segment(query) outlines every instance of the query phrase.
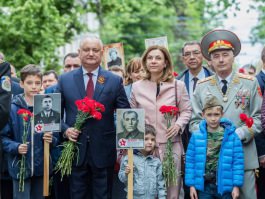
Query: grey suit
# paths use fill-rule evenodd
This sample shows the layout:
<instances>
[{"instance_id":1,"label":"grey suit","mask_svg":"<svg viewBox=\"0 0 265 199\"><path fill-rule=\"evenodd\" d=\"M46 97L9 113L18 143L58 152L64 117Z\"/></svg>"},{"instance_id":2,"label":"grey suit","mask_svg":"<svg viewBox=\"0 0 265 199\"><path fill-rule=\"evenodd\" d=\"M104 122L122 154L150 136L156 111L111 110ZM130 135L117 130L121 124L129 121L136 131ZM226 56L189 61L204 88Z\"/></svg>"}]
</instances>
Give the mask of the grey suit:
<instances>
[{"instance_id":1,"label":"grey suit","mask_svg":"<svg viewBox=\"0 0 265 199\"><path fill-rule=\"evenodd\" d=\"M241 194L240 198L256 198L256 196L253 196L254 190L252 193L245 195L247 191L251 192L252 185L251 180L254 180L254 174L253 170L259 167L255 142L253 138L255 134L261 133L261 123L260 119L261 115L261 111L262 97L258 91L259 87L256 79L246 75L238 74L233 73L232 79L229 85L229 89L227 95L227 103L225 101L218 83L217 76L215 75L207 78L198 82L198 84L193 95L192 102L193 113L192 118L190 122L190 131L192 132L197 129L198 129L198 125L202 118L202 110L207 94L211 94L217 97L221 101L224 108L224 117L230 119L235 125L242 133L240 136L243 144L245 164L245 178L244 184L241 190ZM254 122L253 126L249 130L241 121L239 117L240 113L244 113L253 118ZM253 190L255 189L253 186Z\"/></svg>"}]
</instances>

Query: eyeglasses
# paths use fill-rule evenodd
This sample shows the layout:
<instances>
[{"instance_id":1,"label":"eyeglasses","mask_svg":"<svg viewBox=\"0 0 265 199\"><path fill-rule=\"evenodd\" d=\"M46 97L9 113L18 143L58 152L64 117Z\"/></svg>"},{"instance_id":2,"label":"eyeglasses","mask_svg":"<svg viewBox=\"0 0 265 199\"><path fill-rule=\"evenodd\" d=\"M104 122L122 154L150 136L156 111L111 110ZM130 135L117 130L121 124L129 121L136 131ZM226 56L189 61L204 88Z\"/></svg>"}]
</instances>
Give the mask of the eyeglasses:
<instances>
[{"instance_id":1,"label":"eyeglasses","mask_svg":"<svg viewBox=\"0 0 265 199\"><path fill-rule=\"evenodd\" d=\"M197 50L189 52L185 52L183 56L186 58L190 58L192 54L194 57L200 56L198 55L201 55L201 52Z\"/></svg>"}]
</instances>

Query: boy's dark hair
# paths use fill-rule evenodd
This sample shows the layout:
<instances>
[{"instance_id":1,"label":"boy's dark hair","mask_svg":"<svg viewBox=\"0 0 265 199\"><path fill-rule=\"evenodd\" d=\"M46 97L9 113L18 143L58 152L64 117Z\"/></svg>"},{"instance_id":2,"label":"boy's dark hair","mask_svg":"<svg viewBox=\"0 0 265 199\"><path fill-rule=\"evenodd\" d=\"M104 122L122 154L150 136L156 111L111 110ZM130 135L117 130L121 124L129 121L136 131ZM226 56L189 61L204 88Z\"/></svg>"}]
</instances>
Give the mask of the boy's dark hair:
<instances>
[{"instance_id":1,"label":"boy's dark hair","mask_svg":"<svg viewBox=\"0 0 265 199\"><path fill-rule=\"evenodd\" d=\"M147 124L145 124L145 135L150 134L154 136L155 138L156 136L156 132L155 128L151 125Z\"/></svg>"},{"instance_id":2,"label":"boy's dark hair","mask_svg":"<svg viewBox=\"0 0 265 199\"><path fill-rule=\"evenodd\" d=\"M45 74L44 72L42 76L47 76L51 74L53 74L56 80L58 80L58 76L55 70L48 70L50 71L46 71Z\"/></svg>"},{"instance_id":3,"label":"boy's dark hair","mask_svg":"<svg viewBox=\"0 0 265 199\"><path fill-rule=\"evenodd\" d=\"M42 81L42 74L40 68L39 69L36 65L32 64L29 64L25 66L21 69L20 74L21 81L24 82L27 76L31 75L38 76Z\"/></svg>"}]
</instances>

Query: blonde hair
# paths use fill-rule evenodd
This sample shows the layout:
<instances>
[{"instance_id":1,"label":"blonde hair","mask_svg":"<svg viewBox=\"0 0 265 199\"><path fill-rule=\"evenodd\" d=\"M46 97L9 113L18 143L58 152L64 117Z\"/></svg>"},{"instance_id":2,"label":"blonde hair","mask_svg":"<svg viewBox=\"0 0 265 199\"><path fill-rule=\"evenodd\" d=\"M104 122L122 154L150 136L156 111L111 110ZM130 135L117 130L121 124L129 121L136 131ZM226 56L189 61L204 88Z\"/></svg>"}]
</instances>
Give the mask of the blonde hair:
<instances>
[{"instance_id":1,"label":"blonde hair","mask_svg":"<svg viewBox=\"0 0 265 199\"><path fill-rule=\"evenodd\" d=\"M156 45L155 46L151 46L145 50L145 51L142 56L142 64L145 71L145 75L144 75L143 79L147 79L150 80L151 78L151 74L148 70L146 64L146 60L148 55L150 51L155 50L160 50L163 54L165 58L166 67L163 70L163 72L161 76L158 80L158 82L171 82L174 80L173 71L173 67L170 54L168 50L165 47Z\"/></svg>"},{"instance_id":2,"label":"blonde hair","mask_svg":"<svg viewBox=\"0 0 265 199\"><path fill-rule=\"evenodd\" d=\"M126 74L125 81L125 85L132 84L133 82L133 81L130 76L131 76L132 73L137 71L141 69L142 68L142 64L141 59L140 57L134 57L136 58L132 58L128 63L126 67Z\"/></svg>"}]
</instances>

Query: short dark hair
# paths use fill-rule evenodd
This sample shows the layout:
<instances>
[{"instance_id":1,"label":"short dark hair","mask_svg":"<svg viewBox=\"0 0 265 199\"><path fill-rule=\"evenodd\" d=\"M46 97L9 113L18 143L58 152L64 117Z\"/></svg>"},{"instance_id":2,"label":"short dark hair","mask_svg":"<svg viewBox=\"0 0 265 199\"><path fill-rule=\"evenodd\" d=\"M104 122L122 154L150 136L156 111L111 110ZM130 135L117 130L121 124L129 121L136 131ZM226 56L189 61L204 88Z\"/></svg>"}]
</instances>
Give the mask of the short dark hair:
<instances>
[{"instance_id":1,"label":"short dark hair","mask_svg":"<svg viewBox=\"0 0 265 199\"><path fill-rule=\"evenodd\" d=\"M75 52L71 52L71 53L66 54L63 60L64 65L65 63L66 58L71 57L71 58L75 58L79 56L79 54Z\"/></svg>"},{"instance_id":2,"label":"short dark hair","mask_svg":"<svg viewBox=\"0 0 265 199\"><path fill-rule=\"evenodd\" d=\"M42 81L42 74L40 68L33 64L29 64L25 66L21 69L20 74L21 81L24 82L27 76L31 75L38 76Z\"/></svg>"},{"instance_id":3,"label":"short dark hair","mask_svg":"<svg viewBox=\"0 0 265 199\"><path fill-rule=\"evenodd\" d=\"M58 76L55 70L48 70L50 71L45 71L47 72L43 73L43 76L47 76L51 74L53 74L56 80L58 80Z\"/></svg>"},{"instance_id":4,"label":"short dark hair","mask_svg":"<svg viewBox=\"0 0 265 199\"><path fill-rule=\"evenodd\" d=\"M138 119L138 113L134 111L129 110L131 111L125 111L123 114L123 119L125 119L125 114L130 114L134 113L136 115L136 119Z\"/></svg>"},{"instance_id":5,"label":"short dark hair","mask_svg":"<svg viewBox=\"0 0 265 199\"><path fill-rule=\"evenodd\" d=\"M201 50L201 46L200 42L196 41L188 41L187 43L186 41L181 49L182 55L184 55L184 49L186 46L193 45L198 45L200 48Z\"/></svg>"},{"instance_id":6,"label":"short dark hair","mask_svg":"<svg viewBox=\"0 0 265 199\"><path fill-rule=\"evenodd\" d=\"M152 135L155 137L156 137L156 132L155 128L151 125L149 124L145 124L145 135L151 134Z\"/></svg>"},{"instance_id":7,"label":"short dark hair","mask_svg":"<svg viewBox=\"0 0 265 199\"><path fill-rule=\"evenodd\" d=\"M46 98L51 98L53 100L52 96L48 95L45 95L42 99L42 100Z\"/></svg>"}]
</instances>

